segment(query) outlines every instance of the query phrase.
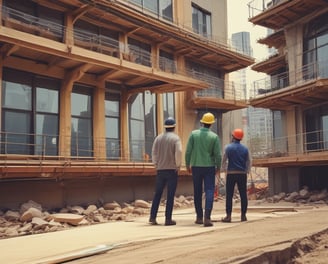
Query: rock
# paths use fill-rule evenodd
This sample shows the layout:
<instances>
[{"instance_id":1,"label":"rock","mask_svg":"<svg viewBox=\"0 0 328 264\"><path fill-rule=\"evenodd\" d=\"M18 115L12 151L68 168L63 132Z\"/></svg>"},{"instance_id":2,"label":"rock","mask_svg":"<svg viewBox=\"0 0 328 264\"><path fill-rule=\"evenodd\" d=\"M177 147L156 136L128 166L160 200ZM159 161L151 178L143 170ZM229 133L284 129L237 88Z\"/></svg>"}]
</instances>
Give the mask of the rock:
<instances>
[{"instance_id":1,"label":"rock","mask_svg":"<svg viewBox=\"0 0 328 264\"><path fill-rule=\"evenodd\" d=\"M69 208L69 211L74 214L77 214L82 215L85 210L82 206L73 206Z\"/></svg>"},{"instance_id":2,"label":"rock","mask_svg":"<svg viewBox=\"0 0 328 264\"><path fill-rule=\"evenodd\" d=\"M32 217L37 217L41 218L42 217L42 213L39 209L32 207L31 206L28 210L23 213L20 217L20 221L23 222L30 221L34 218Z\"/></svg>"},{"instance_id":3,"label":"rock","mask_svg":"<svg viewBox=\"0 0 328 264\"><path fill-rule=\"evenodd\" d=\"M146 208L150 208L150 203L147 202L143 200L135 200L134 205L136 207Z\"/></svg>"},{"instance_id":4,"label":"rock","mask_svg":"<svg viewBox=\"0 0 328 264\"><path fill-rule=\"evenodd\" d=\"M58 214L53 214L51 215L54 221L57 222L64 223L68 223L75 226L79 224L79 222L81 222L84 217L84 216L74 214L66 213L56 213Z\"/></svg>"},{"instance_id":5,"label":"rock","mask_svg":"<svg viewBox=\"0 0 328 264\"><path fill-rule=\"evenodd\" d=\"M29 209L33 207L34 208L39 209L37 210L42 211L42 206L38 203L32 200L29 200L27 203L23 203L20 208L20 214L22 214Z\"/></svg>"},{"instance_id":6,"label":"rock","mask_svg":"<svg viewBox=\"0 0 328 264\"><path fill-rule=\"evenodd\" d=\"M85 215L89 215L95 211L97 210L97 206L95 205L89 205L86 210L84 210L83 214Z\"/></svg>"},{"instance_id":7,"label":"rock","mask_svg":"<svg viewBox=\"0 0 328 264\"><path fill-rule=\"evenodd\" d=\"M8 221L15 221L19 220L20 216L20 213L15 211L8 210L4 215L4 218Z\"/></svg>"},{"instance_id":8,"label":"rock","mask_svg":"<svg viewBox=\"0 0 328 264\"><path fill-rule=\"evenodd\" d=\"M107 210L113 210L118 207L121 208L121 207L118 203L114 201L115 202L109 203L105 203L103 207Z\"/></svg>"}]
</instances>

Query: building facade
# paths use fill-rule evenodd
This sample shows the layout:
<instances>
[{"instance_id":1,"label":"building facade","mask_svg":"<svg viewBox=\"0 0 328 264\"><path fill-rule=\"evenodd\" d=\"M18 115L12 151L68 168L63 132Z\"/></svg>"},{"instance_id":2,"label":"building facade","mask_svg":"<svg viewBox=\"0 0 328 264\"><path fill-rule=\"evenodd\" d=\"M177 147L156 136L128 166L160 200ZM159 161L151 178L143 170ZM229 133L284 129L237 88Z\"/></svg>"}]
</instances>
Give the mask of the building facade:
<instances>
[{"instance_id":1,"label":"building facade","mask_svg":"<svg viewBox=\"0 0 328 264\"><path fill-rule=\"evenodd\" d=\"M250 103L253 107L270 109L272 113L273 130L273 141L264 149L260 144L252 143L253 150L258 148L257 155L253 160L254 166L269 167L269 186L271 194L282 192L288 192L297 191L304 186L317 190L328 188L328 179L327 175L328 167L328 28L327 24L328 8L328 2L323 0L305 1L301 0L283 1L285 0L276 1L254 0L249 3L250 16L249 21L255 25L259 25L271 29L271 34L259 40L258 42L276 50L269 58L252 66L255 71L266 73L270 77L254 82L253 93Z\"/></svg>"},{"instance_id":2,"label":"building facade","mask_svg":"<svg viewBox=\"0 0 328 264\"><path fill-rule=\"evenodd\" d=\"M177 121L177 131L184 146L191 131L199 126L199 119L204 112L213 111L219 123L224 112L245 107L247 99L239 93L238 87L230 85L227 74L246 67L254 62L253 58L234 49L227 43L227 0L156 0L152 1L130 0L93 1L83 0L54 0L37 1L1 0L0 4L2 24L0 28L1 60L1 163L0 195L2 206L16 206L27 199L41 201L50 207L76 203L80 204L100 201L146 199L152 196L155 171L151 161L151 146L156 135L162 132L164 119L172 115ZM178 193L186 194L191 191L190 177L182 168ZM214 126L214 130L221 135L222 127Z\"/></svg>"}]
</instances>

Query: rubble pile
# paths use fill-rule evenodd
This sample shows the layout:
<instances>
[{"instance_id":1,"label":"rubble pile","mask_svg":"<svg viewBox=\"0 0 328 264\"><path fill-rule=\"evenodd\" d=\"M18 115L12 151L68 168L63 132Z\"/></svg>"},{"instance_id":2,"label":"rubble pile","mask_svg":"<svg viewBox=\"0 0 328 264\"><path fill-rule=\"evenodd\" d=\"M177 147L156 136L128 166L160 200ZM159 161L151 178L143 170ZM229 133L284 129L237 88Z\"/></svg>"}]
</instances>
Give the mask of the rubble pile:
<instances>
[{"instance_id":1,"label":"rubble pile","mask_svg":"<svg viewBox=\"0 0 328 264\"><path fill-rule=\"evenodd\" d=\"M102 204L102 206L97 206L93 204L84 207L79 205L69 206L61 209L57 212L44 210L41 204L31 200L20 206L20 210L18 211L12 210L0 211L0 239L19 236L58 231L83 225L90 225L99 223L103 223L111 221L129 221L138 216L149 214L151 203L143 200L136 200L131 203L123 203L122 205L114 201ZM181 196L175 198L175 208L183 208L193 206L193 202L192 197L185 197L181 195ZM165 206L165 202L163 199L161 206Z\"/></svg>"},{"instance_id":2,"label":"rubble pile","mask_svg":"<svg viewBox=\"0 0 328 264\"><path fill-rule=\"evenodd\" d=\"M20 210L0 210L0 239L41 233L58 231L85 225L89 225L114 221L131 221L136 217L149 214L151 202L142 200L136 200L130 203L126 203L120 204L114 201L112 202L102 203L98 206L93 204L87 206L75 205L66 207L56 211L43 209L42 205L34 201L30 200L20 206ZM326 189L319 191L309 191L308 187L303 187L299 192L286 193L282 193L272 196L267 195L268 188L267 184L255 184L252 188L248 190L248 198L251 200L258 200L261 202L275 203L286 202L301 204L309 204L328 205L328 193ZM186 197L182 195L175 198L174 208L186 208L193 207L193 196ZM236 190L234 197L234 203L240 203L240 197ZM224 195L219 193L217 201L221 202L224 201ZM162 200L161 205L163 211L164 209L166 200Z\"/></svg>"}]
</instances>

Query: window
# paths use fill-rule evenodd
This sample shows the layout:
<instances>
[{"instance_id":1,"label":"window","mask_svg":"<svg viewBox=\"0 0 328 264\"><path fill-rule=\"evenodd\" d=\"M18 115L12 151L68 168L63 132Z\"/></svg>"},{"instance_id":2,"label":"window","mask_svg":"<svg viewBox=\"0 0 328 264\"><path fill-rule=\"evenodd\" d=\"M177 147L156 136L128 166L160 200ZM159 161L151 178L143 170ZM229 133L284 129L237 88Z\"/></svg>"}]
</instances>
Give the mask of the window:
<instances>
[{"instance_id":1,"label":"window","mask_svg":"<svg viewBox=\"0 0 328 264\"><path fill-rule=\"evenodd\" d=\"M93 157L93 150L92 119L92 88L84 86L79 85L75 85L72 92L71 97L71 155L76 156Z\"/></svg>"},{"instance_id":2,"label":"window","mask_svg":"<svg viewBox=\"0 0 328 264\"><path fill-rule=\"evenodd\" d=\"M167 72L174 73L176 72L176 68L173 54L171 54L162 50L160 50L159 57L159 66L161 70Z\"/></svg>"},{"instance_id":3,"label":"window","mask_svg":"<svg viewBox=\"0 0 328 264\"><path fill-rule=\"evenodd\" d=\"M162 99L163 97L163 103L164 119L165 121L168 117L172 117L175 118L175 108L174 97L174 93L164 93Z\"/></svg>"},{"instance_id":4,"label":"window","mask_svg":"<svg viewBox=\"0 0 328 264\"><path fill-rule=\"evenodd\" d=\"M106 92L105 97L105 116L106 138L106 153L108 159L119 159L120 155L121 142L120 141L120 94L116 93Z\"/></svg>"},{"instance_id":5,"label":"window","mask_svg":"<svg viewBox=\"0 0 328 264\"><path fill-rule=\"evenodd\" d=\"M26 32L41 36L58 41L63 41L64 25L64 14L61 12L33 2L32 1L8 0L4 0L4 17L6 20L9 16L13 23L10 25L14 28L18 26L18 29ZM18 21L18 25L16 26L14 21Z\"/></svg>"},{"instance_id":6,"label":"window","mask_svg":"<svg viewBox=\"0 0 328 264\"><path fill-rule=\"evenodd\" d=\"M131 58L129 59L134 62L142 65L151 67L151 47L150 45L131 38L128 38L128 42Z\"/></svg>"},{"instance_id":7,"label":"window","mask_svg":"<svg viewBox=\"0 0 328 264\"><path fill-rule=\"evenodd\" d=\"M129 123L130 145L130 159L137 161L147 161L151 160L151 154L152 144L155 138L157 132L156 125L156 100L155 95L148 92L140 93L130 97L129 102Z\"/></svg>"},{"instance_id":8,"label":"window","mask_svg":"<svg viewBox=\"0 0 328 264\"><path fill-rule=\"evenodd\" d=\"M1 153L8 154L53 155L57 155L58 151L59 93L60 82L57 80L34 75L24 72L4 68L2 88L2 128Z\"/></svg>"},{"instance_id":9,"label":"window","mask_svg":"<svg viewBox=\"0 0 328 264\"><path fill-rule=\"evenodd\" d=\"M192 25L194 32L206 37L211 37L212 33L211 23L212 25L211 18L211 14L208 12L193 4L192 7Z\"/></svg>"},{"instance_id":10,"label":"window","mask_svg":"<svg viewBox=\"0 0 328 264\"><path fill-rule=\"evenodd\" d=\"M119 55L119 42L118 40L119 36L118 32L115 32L105 28L97 26L82 20L78 20L74 25L74 41L77 46L94 51L102 53L108 55L116 57L120 56Z\"/></svg>"},{"instance_id":11,"label":"window","mask_svg":"<svg viewBox=\"0 0 328 264\"><path fill-rule=\"evenodd\" d=\"M172 21L173 21L172 2L172 0L131 0L129 1L133 3L148 11L149 11L167 20Z\"/></svg>"},{"instance_id":12,"label":"window","mask_svg":"<svg viewBox=\"0 0 328 264\"><path fill-rule=\"evenodd\" d=\"M218 70L207 67L201 64L190 61L186 61L186 67L189 73L193 78L198 79L205 82L209 84L209 88L207 89L201 90L197 92L198 97L199 96L203 96L208 97L208 96L218 98L224 98L224 82L222 74Z\"/></svg>"},{"instance_id":13,"label":"window","mask_svg":"<svg viewBox=\"0 0 328 264\"><path fill-rule=\"evenodd\" d=\"M321 106L306 110L305 112L306 132L306 150L309 151L323 150L327 150L328 138L328 104L326 104Z\"/></svg>"},{"instance_id":14,"label":"window","mask_svg":"<svg viewBox=\"0 0 328 264\"><path fill-rule=\"evenodd\" d=\"M304 42L303 65L304 65L303 76L304 79L321 78L328 78L327 60L328 62L328 26L326 22L326 17L327 16L323 15L310 23L306 28L304 35L305 37Z\"/></svg>"}]
</instances>

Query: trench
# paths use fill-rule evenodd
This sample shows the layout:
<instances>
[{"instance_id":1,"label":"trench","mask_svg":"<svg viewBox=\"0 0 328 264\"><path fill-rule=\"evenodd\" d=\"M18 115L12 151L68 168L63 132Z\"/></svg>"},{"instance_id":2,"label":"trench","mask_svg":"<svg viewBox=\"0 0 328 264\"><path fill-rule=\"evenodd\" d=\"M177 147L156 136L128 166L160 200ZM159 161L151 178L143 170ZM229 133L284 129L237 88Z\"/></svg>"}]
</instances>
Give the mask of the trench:
<instances>
[{"instance_id":1,"label":"trench","mask_svg":"<svg viewBox=\"0 0 328 264\"><path fill-rule=\"evenodd\" d=\"M233 263L244 264L298 264L302 262L297 258L303 257L317 250L324 245L325 250L327 250L326 245L327 247L328 235L328 227L327 229L309 236L300 239L295 241L289 246L285 247L284 249L278 250L267 251L261 254L246 259L248 260L243 260Z\"/></svg>"}]
</instances>

